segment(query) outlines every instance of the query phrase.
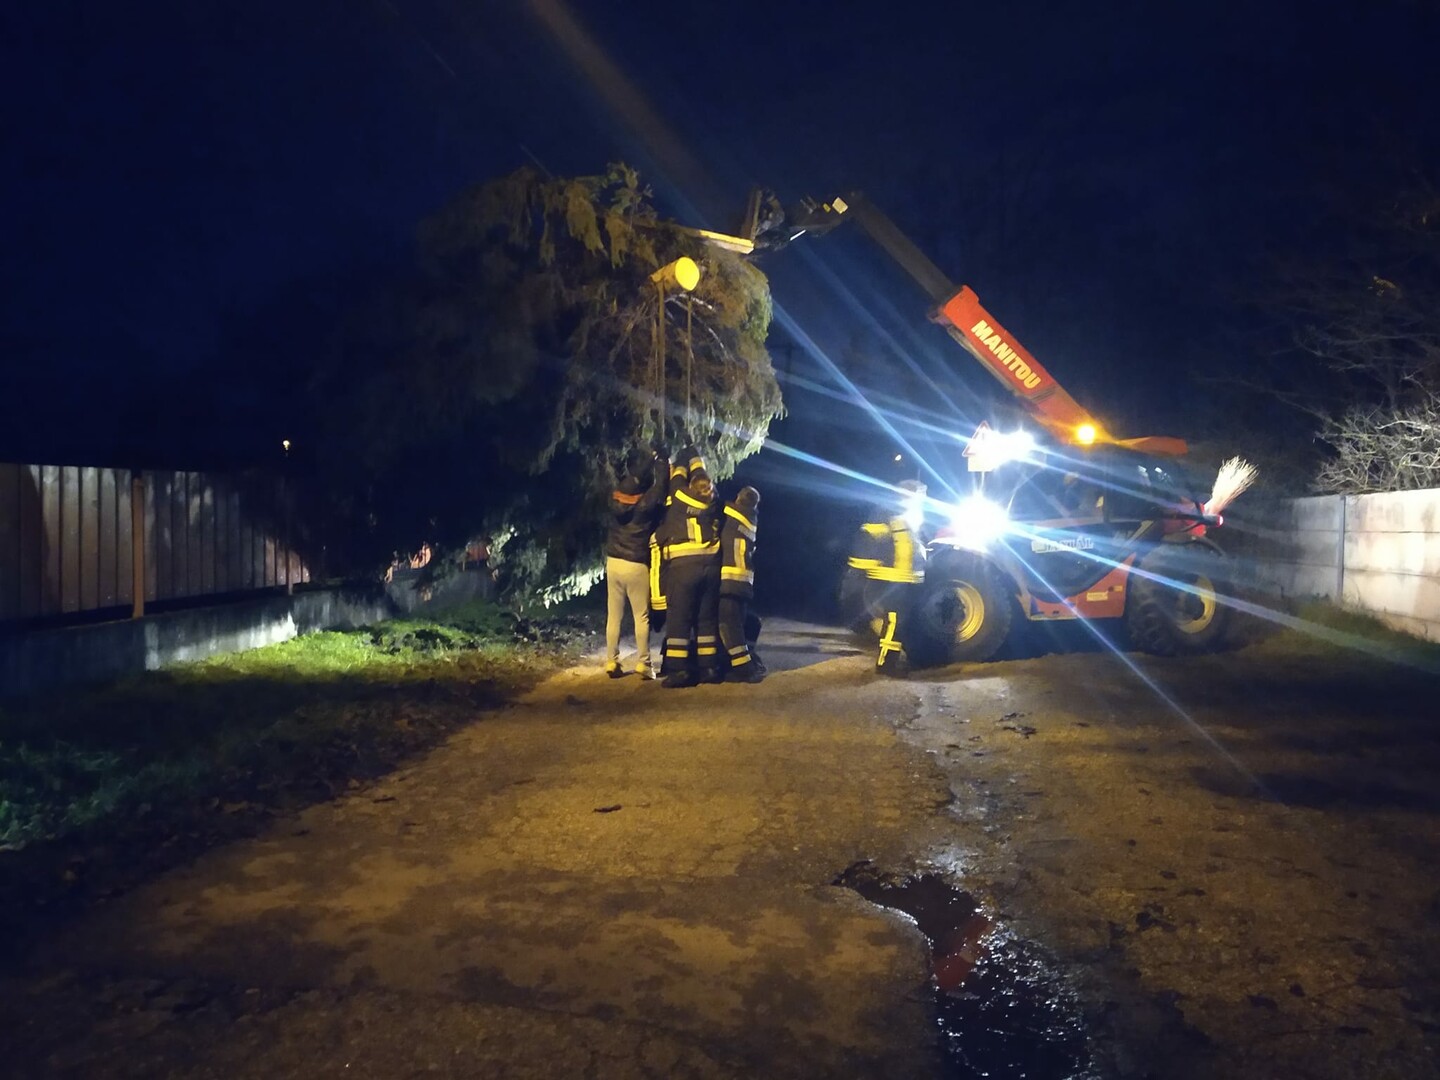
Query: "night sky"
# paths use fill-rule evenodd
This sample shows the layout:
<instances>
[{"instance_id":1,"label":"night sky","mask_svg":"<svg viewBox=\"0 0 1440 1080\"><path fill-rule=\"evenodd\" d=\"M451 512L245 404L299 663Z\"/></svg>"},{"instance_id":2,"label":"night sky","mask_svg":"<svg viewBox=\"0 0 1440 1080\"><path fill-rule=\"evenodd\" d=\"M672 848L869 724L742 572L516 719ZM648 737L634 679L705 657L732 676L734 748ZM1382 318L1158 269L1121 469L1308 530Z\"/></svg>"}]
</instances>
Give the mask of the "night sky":
<instances>
[{"instance_id":1,"label":"night sky","mask_svg":"<svg viewBox=\"0 0 1440 1080\"><path fill-rule=\"evenodd\" d=\"M636 131L571 60L538 13L554 2L426 0L117 4L80 1L29 5L3 27L7 113L0 201L6 221L0 301L0 458L95 463L264 463L297 418L286 408L327 325L372 282L403 266L416 222L462 188L530 162L559 173L596 171L617 157L641 166L669 212L719 228L733 227L750 184L772 186L786 199L860 188L886 209L957 282L967 283L1075 395L1132 434L1185 429L1205 414L1207 393L1194 374L1245 368L1245 332L1265 322L1245 303L1262 285L1267 260L1282 252L1326 254L1335 207L1383 184L1390 160L1435 163L1437 6L1396 0L1351 5L1087 3L919 4L574 4L570 9L667 128ZM861 385L904 386L893 374L917 363L977 419L989 378L924 320L927 302L858 235L839 233L767 258L778 305ZM784 437L821 448L849 442L855 421L791 387ZM777 367L812 378L821 370L777 330Z\"/></svg>"}]
</instances>

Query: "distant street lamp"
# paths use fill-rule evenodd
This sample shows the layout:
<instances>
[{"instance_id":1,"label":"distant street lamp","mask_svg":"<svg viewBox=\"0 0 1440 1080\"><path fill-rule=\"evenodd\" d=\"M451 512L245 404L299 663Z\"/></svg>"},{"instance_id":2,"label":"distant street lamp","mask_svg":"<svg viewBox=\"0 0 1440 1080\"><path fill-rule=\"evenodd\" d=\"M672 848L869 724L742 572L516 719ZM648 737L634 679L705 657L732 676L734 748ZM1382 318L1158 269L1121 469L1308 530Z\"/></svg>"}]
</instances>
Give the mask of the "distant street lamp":
<instances>
[{"instance_id":1,"label":"distant street lamp","mask_svg":"<svg viewBox=\"0 0 1440 1080\"><path fill-rule=\"evenodd\" d=\"M668 287L676 287L688 294L697 286L701 275L699 265L691 258L683 256L651 273L650 280L656 285L658 297L656 335L657 388L659 400L658 433L663 440L664 435L666 403L666 379L665 375L666 355L665 313L666 293ZM686 408L687 420L690 406L690 363L694 353L691 349L691 355L687 356L686 377ZM689 339L691 321L691 310L687 305L687 343Z\"/></svg>"}]
</instances>

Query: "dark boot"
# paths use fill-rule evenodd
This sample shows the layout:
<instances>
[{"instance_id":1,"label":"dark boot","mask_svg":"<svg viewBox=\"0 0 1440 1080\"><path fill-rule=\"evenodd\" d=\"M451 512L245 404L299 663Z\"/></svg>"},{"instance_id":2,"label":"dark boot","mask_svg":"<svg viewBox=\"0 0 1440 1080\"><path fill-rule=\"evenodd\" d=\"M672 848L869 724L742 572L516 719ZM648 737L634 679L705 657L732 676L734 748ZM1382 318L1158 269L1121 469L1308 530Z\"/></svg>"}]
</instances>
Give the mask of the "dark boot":
<instances>
[{"instance_id":1,"label":"dark boot","mask_svg":"<svg viewBox=\"0 0 1440 1080\"><path fill-rule=\"evenodd\" d=\"M662 686L667 689L688 688L697 685L697 680L693 671L684 667L678 667L674 672L667 674L662 682Z\"/></svg>"},{"instance_id":2,"label":"dark boot","mask_svg":"<svg viewBox=\"0 0 1440 1080\"><path fill-rule=\"evenodd\" d=\"M902 678L908 675L910 671L910 665L903 653L894 653L877 662L876 673L883 675Z\"/></svg>"},{"instance_id":3,"label":"dark boot","mask_svg":"<svg viewBox=\"0 0 1440 1080\"><path fill-rule=\"evenodd\" d=\"M758 683L764 679L766 672L753 658L751 662L730 669L726 676L726 682L751 684Z\"/></svg>"}]
</instances>

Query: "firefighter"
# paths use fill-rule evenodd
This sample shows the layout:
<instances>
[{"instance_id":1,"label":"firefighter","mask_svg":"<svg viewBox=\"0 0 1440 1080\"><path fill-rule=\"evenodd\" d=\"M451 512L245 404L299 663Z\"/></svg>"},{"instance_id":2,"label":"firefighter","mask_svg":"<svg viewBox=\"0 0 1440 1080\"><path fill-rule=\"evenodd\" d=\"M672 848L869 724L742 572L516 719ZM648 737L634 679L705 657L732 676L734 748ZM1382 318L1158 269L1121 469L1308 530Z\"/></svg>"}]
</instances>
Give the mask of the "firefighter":
<instances>
[{"instance_id":1,"label":"firefighter","mask_svg":"<svg viewBox=\"0 0 1440 1080\"><path fill-rule=\"evenodd\" d=\"M726 681L753 683L763 680L765 669L750 649L747 639L748 605L754 594L754 576L753 561L760 495L754 487L744 487L725 508L720 530L721 560L719 595L719 631L729 668Z\"/></svg>"},{"instance_id":2,"label":"firefighter","mask_svg":"<svg viewBox=\"0 0 1440 1080\"><path fill-rule=\"evenodd\" d=\"M902 641L911 621L910 615L924 579L925 549L919 534L919 512L925 493L925 487L916 480L904 480L898 486L902 495L899 503L875 507L862 527L848 565L866 572L867 577L883 584L883 605L885 615L881 630L876 670L887 675L903 675L909 669Z\"/></svg>"},{"instance_id":3,"label":"firefighter","mask_svg":"<svg viewBox=\"0 0 1440 1080\"><path fill-rule=\"evenodd\" d=\"M671 500L656 538L661 550L666 612L664 667L666 688L685 688L701 682L720 682L718 618L720 567L719 517L721 509L698 449L688 446L671 466Z\"/></svg>"}]
</instances>

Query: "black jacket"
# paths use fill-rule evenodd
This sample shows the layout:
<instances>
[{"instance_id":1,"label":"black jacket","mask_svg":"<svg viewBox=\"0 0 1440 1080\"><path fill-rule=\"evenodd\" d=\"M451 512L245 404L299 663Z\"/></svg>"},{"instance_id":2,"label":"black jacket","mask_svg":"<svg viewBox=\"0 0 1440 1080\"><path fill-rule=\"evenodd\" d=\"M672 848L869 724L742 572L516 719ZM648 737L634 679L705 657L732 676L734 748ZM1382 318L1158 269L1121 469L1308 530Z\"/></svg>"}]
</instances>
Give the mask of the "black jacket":
<instances>
[{"instance_id":1,"label":"black jacket","mask_svg":"<svg viewBox=\"0 0 1440 1080\"><path fill-rule=\"evenodd\" d=\"M720 535L722 559L720 592L722 596L753 597L754 587L753 558L759 512L754 507L745 512L732 502L725 506Z\"/></svg>"},{"instance_id":2,"label":"black jacket","mask_svg":"<svg viewBox=\"0 0 1440 1080\"><path fill-rule=\"evenodd\" d=\"M922 539L912 532L903 515L892 508L881 506L872 509L867 522L862 525L849 560L849 566L863 571L871 579L900 583L918 583L923 581L926 562L926 550Z\"/></svg>"},{"instance_id":3,"label":"black jacket","mask_svg":"<svg viewBox=\"0 0 1440 1080\"><path fill-rule=\"evenodd\" d=\"M668 476L667 462L660 460L656 464L653 480L649 488L642 493L632 494L619 490L613 491L610 504L611 515L605 551L606 556L647 565L650 561L650 539L664 512L664 505Z\"/></svg>"},{"instance_id":4,"label":"black jacket","mask_svg":"<svg viewBox=\"0 0 1440 1080\"><path fill-rule=\"evenodd\" d=\"M655 533L664 560L694 557L714 558L719 556L719 518L722 506L712 493L710 500L703 500L690 493L689 486L692 480L705 474L704 465L697 450L692 447L683 451L670 469L669 498L660 524Z\"/></svg>"}]
</instances>

